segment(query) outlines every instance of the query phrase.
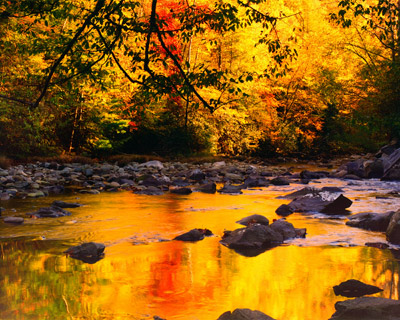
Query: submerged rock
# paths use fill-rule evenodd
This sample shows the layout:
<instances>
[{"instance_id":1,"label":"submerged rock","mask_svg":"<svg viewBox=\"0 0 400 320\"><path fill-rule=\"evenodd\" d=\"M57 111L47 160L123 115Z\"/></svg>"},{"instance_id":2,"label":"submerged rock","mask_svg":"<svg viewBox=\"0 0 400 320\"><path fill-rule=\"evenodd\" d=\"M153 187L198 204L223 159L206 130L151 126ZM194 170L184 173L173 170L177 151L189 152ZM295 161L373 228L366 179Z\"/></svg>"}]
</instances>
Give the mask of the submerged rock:
<instances>
[{"instance_id":1,"label":"submerged rock","mask_svg":"<svg viewBox=\"0 0 400 320\"><path fill-rule=\"evenodd\" d=\"M54 200L56 201L53 201L52 206L56 206L60 208L75 208L83 206L81 205L83 204L75 203L70 203L58 200Z\"/></svg>"},{"instance_id":2,"label":"submerged rock","mask_svg":"<svg viewBox=\"0 0 400 320\"><path fill-rule=\"evenodd\" d=\"M31 215L36 217L39 218L48 218L46 217L56 218L60 217L67 216L71 215L71 213L59 207L53 206L51 207L44 207L34 212L27 213L27 215Z\"/></svg>"},{"instance_id":3,"label":"submerged rock","mask_svg":"<svg viewBox=\"0 0 400 320\"><path fill-rule=\"evenodd\" d=\"M351 279L344 282L343 282L339 285L333 287L333 288L335 295L339 295L347 297L360 297L366 295L374 294L383 291L383 290L375 286L366 284L357 280L353 279Z\"/></svg>"},{"instance_id":4,"label":"submerged rock","mask_svg":"<svg viewBox=\"0 0 400 320\"><path fill-rule=\"evenodd\" d=\"M150 195L163 195L164 193L162 189L152 186L148 186L150 187L140 190L134 192L135 194Z\"/></svg>"},{"instance_id":5,"label":"submerged rock","mask_svg":"<svg viewBox=\"0 0 400 320\"><path fill-rule=\"evenodd\" d=\"M364 244L366 245L364 246L372 247L380 249L386 249L390 246L388 244L381 242L368 242Z\"/></svg>"},{"instance_id":6,"label":"submerged rock","mask_svg":"<svg viewBox=\"0 0 400 320\"><path fill-rule=\"evenodd\" d=\"M63 252L75 259L77 259L83 261L83 262L92 264L98 261L104 257L104 253L105 245L100 243L91 242L87 243L84 243L80 245L72 247Z\"/></svg>"},{"instance_id":7,"label":"submerged rock","mask_svg":"<svg viewBox=\"0 0 400 320\"><path fill-rule=\"evenodd\" d=\"M205 229L195 228L197 229L193 229L188 232L178 236L173 239L174 240L187 241L191 242L196 241L203 240L205 236L212 236L213 234L210 230L206 229Z\"/></svg>"},{"instance_id":8,"label":"submerged rock","mask_svg":"<svg viewBox=\"0 0 400 320\"><path fill-rule=\"evenodd\" d=\"M400 301L390 299L374 297L363 297L344 301L340 301L335 304L336 311L329 320L353 320L357 319L368 320L400 320Z\"/></svg>"},{"instance_id":9,"label":"submerged rock","mask_svg":"<svg viewBox=\"0 0 400 320\"><path fill-rule=\"evenodd\" d=\"M267 315L257 310L243 309L235 309L233 312L229 311L226 312L221 315L217 320L274 320L274 319Z\"/></svg>"}]
</instances>

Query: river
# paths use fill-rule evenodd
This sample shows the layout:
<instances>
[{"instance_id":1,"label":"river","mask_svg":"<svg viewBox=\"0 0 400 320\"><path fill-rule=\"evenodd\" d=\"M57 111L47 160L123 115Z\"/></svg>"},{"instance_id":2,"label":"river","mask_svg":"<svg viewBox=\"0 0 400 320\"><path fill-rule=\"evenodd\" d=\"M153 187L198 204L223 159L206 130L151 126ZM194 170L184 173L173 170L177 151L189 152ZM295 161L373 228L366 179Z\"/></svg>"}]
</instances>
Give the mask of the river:
<instances>
[{"instance_id":1,"label":"river","mask_svg":"<svg viewBox=\"0 0 400 320\"><path fill-rule=\"evenodd\" d=\"M276 198L304 187L298 183L288 186L273 186L244 191L242 195L207 194L196 192L186 196L170 194L159 196L136 195L128 191L87 195L73 193L30 200L11 200L0 203L6 210L3 215L23 215L58 200L82 203L84 207L68 209L73 215L60 218L26 219L23 225L12 225L0 222L0 319L152 319L156 315L167 320L202 320L217 319L223 312L240 308L247 308L261 311L276 319L287 320L329 319L334 312L334 303L347 298L335 296L332 287L348 279L355 279L380 287L384 291L374 296L399 299L400 287L399 279L400 267L399 254L395 257L392 250L383 250L364 246L365 242L386 242L384 234L348 227L345 218L295 213L286 219L297 228L307 228L307 238L293 240L254 257L245 257L221 245L219 241L224 230L232 230L240 227L235 221L252 214L263 214L271 221L278 218L274 209L290 201ZM400 183L375 180L354 181L350 180L322 179L309 185L315 187L332 186L343 187L345 195L354 202L350 209L352 214L369 211L384 212L399 209L400 198L381 196L392 190L400 191ZM89 241L100 242L106 245L105 258L93 264L84 263L62 254L68 247ZM208 228L216 235L194 243L166 241L193 228Z\"/></svg>"}]
</instances>

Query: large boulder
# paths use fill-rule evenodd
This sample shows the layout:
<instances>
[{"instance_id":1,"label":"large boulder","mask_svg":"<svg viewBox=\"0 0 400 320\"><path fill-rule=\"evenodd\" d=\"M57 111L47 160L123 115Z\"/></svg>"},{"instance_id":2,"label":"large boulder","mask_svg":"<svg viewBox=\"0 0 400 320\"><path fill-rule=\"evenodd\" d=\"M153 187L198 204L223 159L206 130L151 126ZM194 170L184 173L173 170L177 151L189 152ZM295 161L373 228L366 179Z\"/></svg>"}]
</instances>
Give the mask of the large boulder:
<instances>
[{"instance_id":1,"label":"large boulder","mask_svg":"<svg viewBox=\"0 0 400 320\"><path fill-rule=\"evenodd\" d=\"M305 194L294 198L288 205L290 209L294 212L318 212L330 215L338 215L347 214L349 213L345 210L352 205L352 201L341 194L337 197L337 192L322 192L315 190L306 188L299 191L300 192L304 192ZM285 211L290 211L287 207ZM311 193L307 192L309 189Z\"/></svg>"},{"instance_id":2,"label":"large boulder","mask_svg":"<svg viewBox=\"0 0 400 320\"><path fill-rule=\"evenodd\" d=\"M292 224L282 219L281 219L274 222L270 225L256 223L254 224L250 223L246 228L242 228L231 231L225 231L225 232L220 243L228 247L245 256L255 256L262 253L267 250L281 244L287 239L305 236L306 230L304 229L295 229Z\"/></svg>"},{"instance_id":3,"label":"large boulder","mask_svg":"<svg viewBox=\"0 0 400 320\"><path fill-rule=\"evenodd\" d=\"M385 232L387 229L391 218L395 212L379 213L365 212L353 215L348 218L349 219L346 223L346 225L363 229L367 230Z\"/></svg>"},{"instance_id":4,"label":"large boulder","mask_svg":"<svg viewBox=\"0 0 400 320\"><path fill-rule=\"evenodd\" d=\"M400 210L393 214L390 220L388 227L386 231L386 237L388 241L394 244L400 245Z\"/></svg>"},{"instance_id":5,"label":"large boulder","mask_svg":"<svg viewBox=\"0 0 400 320\"><path fill-rule=\"evenodd\" d=\"M398 149L397 149L388 156L384 158L382 158L383 160L384 170L384 174L382 178L384 180L400 180L400 148Z\"/></svg>"},{"instance_id":6,"label":"large boulder","mask_svg":"<svg viewBox=\"0 0 400 320\"><path fill-rule=\"evenodd\" d=\"M283 242L283 236L278 232L274 230L270 227L265 225L259 224L252 224L245 228L237 229L233 231L225 231L224 235L220 243L232 249L247 249L270 248L278 245Z\"/></svg>"},{"instance_id":7,"label":"large boulder","mask_svg":"<svg viewBox=\"0 0 400 320\"><path fill-rule=\"evenodd\" d=\"M92 264L98 261L104 257L104 250L105 248L104 244L92 242L88 242L90 243L84 243L80 245L71 247L65 251L63 252L75 259L83 261L83 262Z\"/></svg>"},{"instance_id":8,"label":"large boulder","mask_svg":"<svg viewBox=\"0 0 400 320\"><path fill-rule=\"evenodd\" d=\"M368 320L400 320L400 301L390 299L374 297L363 297L344 301L340 301L335 304L336 311L329 320L353 320L357 319Z\"/></svg>"},{"instance_id":9,"label":"large boulder","mask_svg":"<svg viewBox=\"0 0 400 320\"><path fill-rule=\"evenodd\" d=\"M274 319L267 315L257 310L243 309L235 309L233 312L229 311L226 312L221 315L217 320L274 320Z\"/></svg>"},{"instance_id":10,"label":"large boulder","mask_svg":"<svg viewBox=\"0 0 400 320\"><path fill-rule=\"evenodd\" d=\"M351 279L344 282L343 282L339 285L333 287L333 288L335 295L339 295L347 297L360 297L366 295L374 294L383 291L383 290L375 286L366 284L357 280L353 279Z\"/></svg>"}]
</instances>

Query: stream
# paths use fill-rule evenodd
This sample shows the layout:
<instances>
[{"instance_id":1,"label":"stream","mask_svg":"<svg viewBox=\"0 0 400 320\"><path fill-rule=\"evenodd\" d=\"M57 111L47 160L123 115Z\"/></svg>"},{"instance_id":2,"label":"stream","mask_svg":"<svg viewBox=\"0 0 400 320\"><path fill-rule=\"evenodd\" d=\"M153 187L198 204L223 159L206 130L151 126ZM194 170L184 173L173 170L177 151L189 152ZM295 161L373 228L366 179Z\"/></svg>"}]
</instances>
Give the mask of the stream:
<instances>
[{"instance_id":1,"label":"stream","mask_svg":"<svg viewBox=\"0 0 400 320\"><path fill-rule=\"evenodd\" d=\"M161 196L136 195L129 191L94 195L73 193L35 199L9 200L0 203L6 209L2 216L23 216L27 213L49 205L55 200L80 203L85 206L68 210L73 215L60 218L33 219L26 216L23 225L11 225L0 221L0 319L152 319L155 315L168 320L215 320L224 312L238 308L258 310L276 319L287 320L329 319L335 311L334 304L347 298L334 295L332 287L352 278L379 287L384 291L374 296L399 300L400 253L396 246L384 250L364 246L366 242L386 242L385 234L345 226L346 217L331 217L320 215L294 213L286 218L297 228L307 228L306 239L294 239L254 257L245 257L219 243L224 230L232 230L242 227L234 222L251 214L262 214L271 221L279 218L275 213L276 208L289 201L278 197L303 188L300 183L287 186L274 186L244 190L242 195L208 194L197 192L185 196L167 193ZM352 200L351 214L363 212L385 212L399 209L400 198L384 196L391 191L400 191L400 183L375 180L341 180L326 178L310 183L314 187L333 186L343 188L345 196ZM92 265L66 256L63 252L71 246L90 241L105 243L105 258ZM167 241L194 228L208 228L216 235L194 243Z\"/></svg>"}]
</instances>

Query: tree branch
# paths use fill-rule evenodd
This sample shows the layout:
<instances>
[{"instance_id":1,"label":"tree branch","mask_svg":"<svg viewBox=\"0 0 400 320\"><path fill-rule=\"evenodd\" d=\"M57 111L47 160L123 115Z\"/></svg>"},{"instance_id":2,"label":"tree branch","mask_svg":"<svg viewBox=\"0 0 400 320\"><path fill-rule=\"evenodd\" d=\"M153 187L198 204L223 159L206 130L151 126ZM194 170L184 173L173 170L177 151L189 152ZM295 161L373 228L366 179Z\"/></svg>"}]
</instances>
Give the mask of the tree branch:
<instances>
[{"instance_id":1,"label":"tree branch","mask_svg":"<svg viewBox=\"0 0 400 320\"><path fill-rule=\"evenodd\" d=\"M60 56L55 62L51 68L44 85L40 95L36 101L32 106L33 108L37 108L39 104L45 95L50 84L53 75L55 71L59 65L68 53L72 48L82 33L89 24L93 18L97 15L105 3L105 0L98 0L96 4L95 8L91 14L86 18L83 24L77 31L74 37L70 41Z\"/></svg>"},{"instance_id":2,"label":"tree branch","mask_svg":"<svg viewBox=\"0 0 400 320\"><path fill-rule=\"evenodd\" d=\"M101 39L107 50L111 55L119 68L130 82L136 84L145 85L144 82L141 82L133 79L122 66L116 56L112 49L112 48L121 34L121 28L118 28L116 37L111 45L108 45L99 28L95 27Z\"/></svg>"},{"instance_id":3,"label":"tree branch","mask_svg":"<svg viewBox=\"0 0 400 320\"><path fill-rule=\"evenodd\" d=\"M31 107L34 105L32 103L21 99L10 97L0 94L0 98L3 99L16 102L20 103L24 105L27 105Z\"/></svg>"}]
</instances>

